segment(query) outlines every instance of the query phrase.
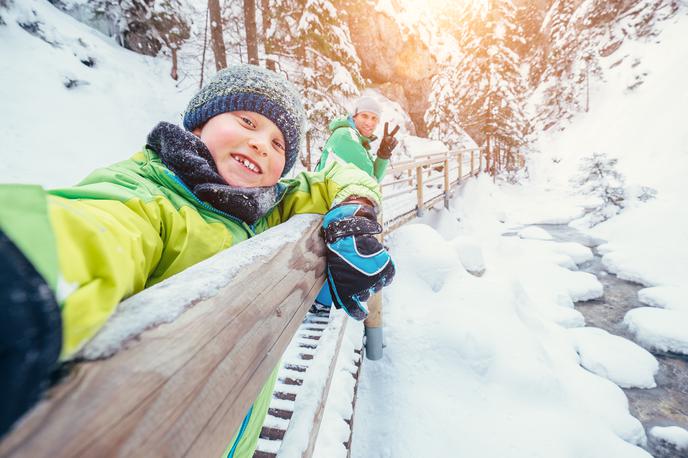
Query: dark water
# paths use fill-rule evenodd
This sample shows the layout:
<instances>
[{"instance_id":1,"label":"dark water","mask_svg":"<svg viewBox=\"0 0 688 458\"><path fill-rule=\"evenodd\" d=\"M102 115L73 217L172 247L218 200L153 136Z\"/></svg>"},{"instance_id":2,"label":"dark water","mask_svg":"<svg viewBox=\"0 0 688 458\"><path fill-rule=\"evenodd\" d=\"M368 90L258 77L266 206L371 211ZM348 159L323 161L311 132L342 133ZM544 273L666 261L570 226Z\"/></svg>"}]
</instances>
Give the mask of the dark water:
<instances>
[{"instance_id":1,"label":"dark water","mask_svg":"<svg viewBox=\"0 0 688 458\"><path fill-rule=\"evenodd\" d=\"M639 419L645 428L648 438L647 450L656 458L688 458L688 452L684 450L680 453L670 445L652 438L648 431L654 426L679 426L688 430L688 356L679 354L651 351L659 363L659 370L655 377L657 387L650 389L624 389L629 401L629 409L632 415ZM595 274L604 287L604 296L600 299L575 303L575 307L584 315L587 326L599 327L613 334L633 340L633 336L623 324L623 319L627 311L633 308L643 306L638 300L637 293L644 286L620 279L604 269L596 247L605 241L590 238L566 225L538 225L559 241L576 242L592 248L595 255L594 259L579 266L580 270Z\"/></svg>"}]
</instances>

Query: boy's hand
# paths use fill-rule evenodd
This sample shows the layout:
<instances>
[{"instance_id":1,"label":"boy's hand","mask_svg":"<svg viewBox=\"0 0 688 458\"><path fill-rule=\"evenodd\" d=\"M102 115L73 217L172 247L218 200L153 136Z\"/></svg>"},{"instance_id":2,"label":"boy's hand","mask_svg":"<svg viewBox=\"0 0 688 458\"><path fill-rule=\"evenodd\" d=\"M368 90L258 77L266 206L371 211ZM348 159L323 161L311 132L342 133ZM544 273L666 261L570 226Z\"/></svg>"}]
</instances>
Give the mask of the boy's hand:
<instances>
[{"instance_id":1,"label":"boy's hand","mask_svg":"<svg viewBox=\"0 0 688 458\"><path fill-rule=\"evenodd\" d=\"M384 126L384 133L379 146L377 153L377 157L384 159L388 159L391 157L393 149L397 146L398 140L394 137L399 129L398 125L390 132L388 132L388 123L386 122Z\"/></svg>"},{"instance_id":2,"label":"boy's hand","mask_svg":"<svg viewBox=\"0 0 688 458\"><path fill-rule=\"evenodd\" d=\"M343 203L332 209L325 216L322 227L322 231L327 247L327 281L332 294L333 302L337 308L344 308L348 315L357 320L364 320L368 314L368 310L364 303L374 293L391 282L395 273L394 265L388 252L373 235L383 232L381 226L377 223L373 206L357 203Z\"/></svg>"}]
</instances>

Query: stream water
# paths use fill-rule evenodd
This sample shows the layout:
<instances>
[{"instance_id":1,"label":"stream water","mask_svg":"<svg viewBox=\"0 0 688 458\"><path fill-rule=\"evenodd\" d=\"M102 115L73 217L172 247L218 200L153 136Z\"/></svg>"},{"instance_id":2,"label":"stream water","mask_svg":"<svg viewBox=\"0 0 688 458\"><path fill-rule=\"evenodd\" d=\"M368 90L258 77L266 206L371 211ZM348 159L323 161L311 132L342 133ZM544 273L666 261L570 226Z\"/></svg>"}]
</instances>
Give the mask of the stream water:
<instances>
[{"instance_id":1,"label":"stream water","mask_svg":"<svg viewBox=\"0 0 688 458\"><path fill-rule=\"evenodd\" d=\"M655 439L648 432L654 426L679 426L688 430L688 355L650 350L659 362L659 369L655 377L657 387L650 389L633 388L624 390L629 400L629 407L631 414L640 420L648 434L648 442L646 448L655 458L688 458L688 453L684 450L682 454L670 445ZM579 266L580 270L594 274L604 286L604 296L596 300L578 302L574 305L585 317L586 325L602 328L610 333L634 340L634 336L622 322L626 312L633 308L643 306L638 300L637 292L644 287L636 283L623 280L605 270L596 247L604 241L589 237L566 225L538 225L552 235L557 241L576 242L592 248L595 258Z\"/></svg>"}]
</instances>

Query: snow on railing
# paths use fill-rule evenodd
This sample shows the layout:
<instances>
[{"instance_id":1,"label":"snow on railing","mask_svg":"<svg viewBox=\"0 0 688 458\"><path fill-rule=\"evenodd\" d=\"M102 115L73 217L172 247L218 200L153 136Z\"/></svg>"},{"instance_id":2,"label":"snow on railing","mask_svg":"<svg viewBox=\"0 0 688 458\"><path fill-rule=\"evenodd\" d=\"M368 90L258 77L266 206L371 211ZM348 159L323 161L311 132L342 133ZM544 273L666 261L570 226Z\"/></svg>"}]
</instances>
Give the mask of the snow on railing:
<instances>
[{"instance_id":1,"label":"snow on railing","mask_svg":"<svg viewBox=\"0 0 688 458\"><path fill-rule=\"evenodd\" d=\"M324 245L319 234L321 216L299 216L160 283L121 304L121 315L113 317L111 325L102 331L108 335L92 348L92 356L114 354L107 359L81 362L30 411L0 443L0 457L142 456L221 456L266 380L277 364L324 282ZM141 321L133 333L125 324Z\"/></svg>"}]
</instances>

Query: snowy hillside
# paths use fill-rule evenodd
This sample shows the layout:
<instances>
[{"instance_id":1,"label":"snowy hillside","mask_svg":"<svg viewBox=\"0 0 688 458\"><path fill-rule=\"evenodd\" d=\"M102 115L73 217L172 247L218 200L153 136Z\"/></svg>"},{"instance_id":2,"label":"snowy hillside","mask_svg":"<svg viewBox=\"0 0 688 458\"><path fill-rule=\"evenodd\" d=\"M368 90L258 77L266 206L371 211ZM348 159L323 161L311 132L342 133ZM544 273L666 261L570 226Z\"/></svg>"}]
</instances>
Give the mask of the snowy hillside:
<instances>
[{"instance_id":1,"label":"snowy hillside","mask_svg":"<svg viewBox=\"0 0 688 458\"><path fill-rule=\"evenodd\" d=\"M575 175L582 157L599 152L618 159L618 170L625 176L627 191L631 193L640 186L648 186L657 190L657 198L644 204L634 203L619 216L595 228L594 233L610 242L605 260L611 270L629 279L649 285L668 284L684 284L688 274L688 211L684 201L688 190L688 133L684 121L688 116L688 90L684 82L688 69L688 49L687 45L688 16L684 13L666 22L661 35L644 42L628 42L606 60L606 82L591 86L589 113L581 113L562 131L549 132L540 139L537 146L540 152L531 164L531 175L541 187L556 189L571 189L569 180Z\"/></svg>"},{"instance_id":2,"label":"snowy hillside","mask_svg":"<svg viewBox=\"0 0 688 458\"><path fill-rule=\"evenodd\" d=\"M0 97L2 104L0 180L4 182L30 182L52 187L73 184L95 168L129 157L145 144L146 135L159 120L178 121L190 94L180 93L169 76L169 62L147 57L122 49L111 39L78 22L55 8L45 0L23 0L0 12L6 25L0 25L0 55L4 63L1 74Z\"/></svg>"}]
</instances>

